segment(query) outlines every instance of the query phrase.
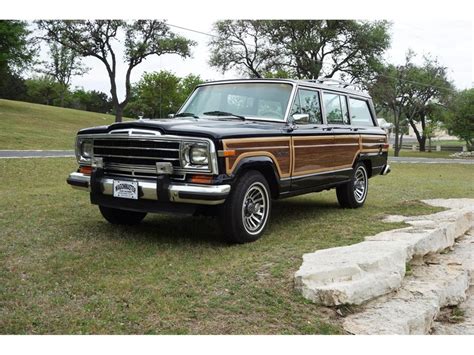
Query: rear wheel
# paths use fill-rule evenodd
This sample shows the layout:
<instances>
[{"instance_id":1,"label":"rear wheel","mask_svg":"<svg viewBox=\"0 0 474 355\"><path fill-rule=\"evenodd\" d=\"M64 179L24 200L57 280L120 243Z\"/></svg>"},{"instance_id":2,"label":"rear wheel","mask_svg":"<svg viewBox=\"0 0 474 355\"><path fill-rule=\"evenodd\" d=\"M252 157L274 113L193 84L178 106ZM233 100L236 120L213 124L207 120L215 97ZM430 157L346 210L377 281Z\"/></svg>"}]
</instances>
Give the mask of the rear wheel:
<instances>
[{"instance_id":1,"label":"rear wheel","mask_svg":"<svg viewBox=\"0 0 474 355\"><path fill-rule=\"evenodd\" d=\"M344 208L356 208L360 207L364 204L367 197L368 189L368 176L366 166L362 163L358 163L355 167L350 181L349 182L339 186L336 188L336 192L339 204Z\"/></svg>"},{"instance_id":2,"label":"rear wheel","mask_svg":"<svg viewBox=\"0 0 474 355\"><path fill-rule=\"evenodd\" d=\"M267 226L271 211L271 202L269 186L265 178L260 172L254 171L249 171L239 178L221 210L221 220L226 239L235 243L245 243L254 241L260 238Z\"/></svg>"},{"instance_id":3,"label":"rear wheel","mask_svg":"<svg viewBox=\"0 0 474 355\"><path fill-rule=\"evenodd\" d=\"M141 222L145 217L147 213L143 212L137 212L118 209L103 206L99 206L99 209L102 215L109 223L119 225L135 225Z\"/></svg>"}]
</instances>

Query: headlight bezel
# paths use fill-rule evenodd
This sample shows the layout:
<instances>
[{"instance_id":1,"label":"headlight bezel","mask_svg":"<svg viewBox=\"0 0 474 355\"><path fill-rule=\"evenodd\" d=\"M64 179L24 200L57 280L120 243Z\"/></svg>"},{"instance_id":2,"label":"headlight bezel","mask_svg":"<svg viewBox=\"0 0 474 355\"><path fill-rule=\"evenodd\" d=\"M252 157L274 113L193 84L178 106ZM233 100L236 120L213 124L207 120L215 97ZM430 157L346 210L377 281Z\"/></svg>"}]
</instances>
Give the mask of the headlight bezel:
<instances>
[{"instance_id":1,"label":"headlight bezel","mask_svg":"<svg viewBox=\"0 0 474 355\"><path fill-rule=\"evenodd\" d=\"M76 141L75 153L76 157L78 163L82 165L87 164L91 164L93 155L93 139L84 137L77 136ZM87 150L87 152L84 152L85 147Z\"/></svg>"},{"instance_id":2,"label":"headlight bezel","mask_svg":"<svg viewBox=\"0 0 474 355\"><path fill-rule=\"evenodd\" d=\"M186 141L181 143L181 165L183 169L195 169L200 170L207 171L211 170L211 156L210 151L209 144L205 142L188 142ZM203 161L199 161L199 153L202 160Z\"/></svg>"}]
</instances>

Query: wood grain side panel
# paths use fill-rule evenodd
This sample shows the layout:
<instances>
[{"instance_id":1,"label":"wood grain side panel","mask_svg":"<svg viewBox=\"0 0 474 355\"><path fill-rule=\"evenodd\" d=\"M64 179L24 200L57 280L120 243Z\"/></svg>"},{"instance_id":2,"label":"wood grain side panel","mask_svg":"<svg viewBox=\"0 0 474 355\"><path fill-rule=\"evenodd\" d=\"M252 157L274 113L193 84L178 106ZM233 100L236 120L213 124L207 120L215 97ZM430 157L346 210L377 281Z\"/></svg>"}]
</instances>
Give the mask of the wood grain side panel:
<instances>
[{"instance_id":1,"label":"wood grain side panel","mask_svg":"<svg viewBox=\"0 0 474 355\"><path fill-rule=\"evenodd\" d=\"M319 137L315 136L309 137L294 137L293 141L295 153L294 161L293 176L297 176L327 171L343 169L351 167L355 157L358 153L360 148L359 135L339 135L328 137Z\"/></svg>"},{"instance_id":2,"label":"wood grain side panel","mask_svg":"<svg viewBox=\"0 0 474 355\"><path fill-rule=\"evenodd\" d=\"M359 153L386 152L387 137L383 135L370 135L348 134L347 135L315 136L271 137L232 139L223 140L223 150L234 150L236 155L225 158L227 175L231 175L240 161L246 157L263 156L271 158L281 178L304 175L343 169L352 167Z\"/></svg>"},{"instance_id":3,"label":"wood grain side panel","mask_svg":"<svg viewBox=\"0 0 474 355\"><path fill-rule=\"evenodd\" d=\"M385 147L385 143L386 145L388 141L386 135L361 135L361 152L365 153L376 152L387 152L388 150L389 149Z\"/></svg>"},{"instance_id":4,"label":"wood grain side panel","mask_svg":"<svg viewBox=\"0 0 474 355\"><path fill-rule=\"evenodd\" d=\"M226 158L226 174L231 175L240 161L246 157L261 156L266 156L272 159L276 167L279 174L282 178L291 176L292 157L291 140L289 137L285 138L273 137L271 138L254 138L232 139L223 140L223 146L224 150L235 150L235 155Z\"/></svg>"}]
</instances>

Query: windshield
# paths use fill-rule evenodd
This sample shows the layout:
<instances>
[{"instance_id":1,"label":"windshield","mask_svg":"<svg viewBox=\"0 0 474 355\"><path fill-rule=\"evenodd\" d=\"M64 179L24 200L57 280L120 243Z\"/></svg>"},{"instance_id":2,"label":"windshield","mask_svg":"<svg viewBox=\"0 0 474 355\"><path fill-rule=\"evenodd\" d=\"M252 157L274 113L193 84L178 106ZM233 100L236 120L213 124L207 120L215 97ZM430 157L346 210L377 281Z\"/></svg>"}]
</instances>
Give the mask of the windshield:
<instances>
[{"instance_id":1,"label":"windshield","mask_svg":"<svg viewBox=\"0 0 474 355\"><path fill-rule=\"evenodd\" d=\"M202 86L197 88L193 95L182 108L179 113L191 113L200 117L203 116L215 115L215 112L219 112L251 118L279 120L284 121L286 111L289 101L293 85L285 83L231 83L227 84L219 84Z\"/></svg>"}]
</instances>

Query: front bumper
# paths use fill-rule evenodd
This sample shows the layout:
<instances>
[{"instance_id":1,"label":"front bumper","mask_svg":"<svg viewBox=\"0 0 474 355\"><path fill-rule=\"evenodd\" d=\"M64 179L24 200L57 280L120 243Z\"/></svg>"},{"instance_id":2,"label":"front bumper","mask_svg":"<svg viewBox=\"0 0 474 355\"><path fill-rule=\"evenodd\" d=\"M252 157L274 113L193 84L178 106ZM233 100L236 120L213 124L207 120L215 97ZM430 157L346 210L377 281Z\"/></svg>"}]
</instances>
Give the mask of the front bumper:
<instances>
[{"instance_id":1,"label":"front bumper","mask_svg":"<svg viewBox=\"0 0 474 355\"><path fill-rule=\"evenodd\" d=\"M230 185L202 185L170 182L167 186L166 190L163 195L159 188L158 182L136 179L133 180L138 182L139 190L139 199L182 203L205 205L216 205L224 203L231 189ZM67 183L74 188L86 191L91 191L91 176L76 172L72 172L67 179ZM102 194L108 196L113 196L113 183L114 179L107 177L101 177L98 182ZM165 197L160 199L158 196Z\"/></svg>"}]
</instances>

